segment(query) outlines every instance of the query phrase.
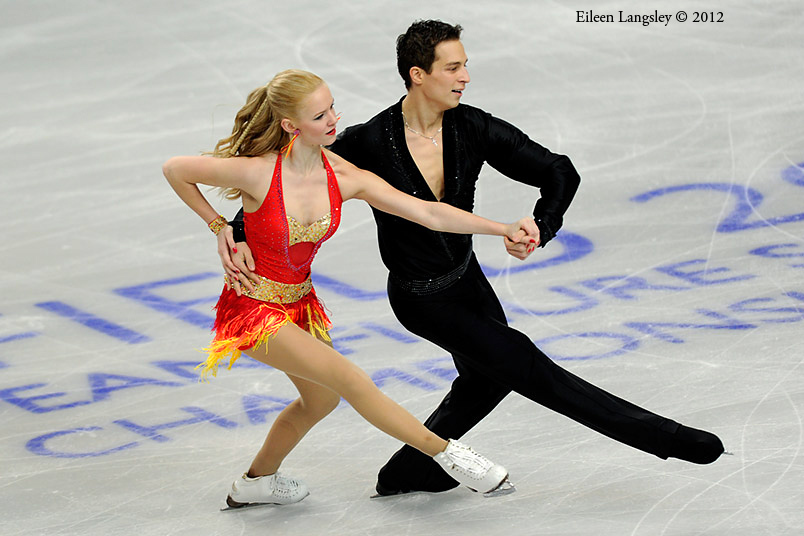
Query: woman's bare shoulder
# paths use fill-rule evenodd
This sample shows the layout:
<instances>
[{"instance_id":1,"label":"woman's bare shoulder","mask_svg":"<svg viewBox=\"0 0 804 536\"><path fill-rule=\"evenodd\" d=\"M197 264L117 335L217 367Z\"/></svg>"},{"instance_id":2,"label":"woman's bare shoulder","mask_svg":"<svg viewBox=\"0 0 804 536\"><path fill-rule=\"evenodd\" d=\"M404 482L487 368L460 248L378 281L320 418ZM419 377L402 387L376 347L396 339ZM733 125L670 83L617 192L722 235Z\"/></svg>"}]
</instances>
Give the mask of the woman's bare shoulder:
<instances>
[{"instance_id":1,"label":"woman's bare shoulder","mask_svg":"<svg viewBox=\"0 0 804 536\"><path fill-rule=\"evenodd\" d=\"M333 170L337 175L339 171L342 173L351 173L358 169L354 165L335 153L323 147L324 154L329 162Z\"/></svg>"},{"instance_id":2,"label":"woman's bare shoulder","mask_svg":"<svg viewBox=\"0 0 804 536\"><path fill-rule=\"evenodd\" d=\"M257 156L242 157L248 167L260 168L270 167L272 170L275 165L278 157L278 152L271 152Z\"/></svg>"},{"instance_id":3,"label":"woman's bare shoulder","mask_svg":"<svg viewBox=\"0 0 804 536\"><path fill-rule=\"evenodd\" d=\"M267 153L263 155L257 156L236 157L232 160L237 160L241 170L248 179L253 181L262 182L266 176L270 178L277 160L277 153Z\"/></svg>"}]
</instances>

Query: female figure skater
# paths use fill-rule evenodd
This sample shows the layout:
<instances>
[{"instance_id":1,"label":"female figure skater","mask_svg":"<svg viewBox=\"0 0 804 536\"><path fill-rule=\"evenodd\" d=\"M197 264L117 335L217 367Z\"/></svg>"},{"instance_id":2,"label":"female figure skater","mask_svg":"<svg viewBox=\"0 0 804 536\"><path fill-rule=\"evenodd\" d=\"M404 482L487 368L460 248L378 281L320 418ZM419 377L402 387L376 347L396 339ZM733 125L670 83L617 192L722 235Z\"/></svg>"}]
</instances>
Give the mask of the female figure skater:
<instances>
[{"instance_id":1,"label":"female figure skater","mask_svg":"<svg viewBox=\"0 0 804 536\"><path fill-rule=\"evenodd\" d=\"M337 406L341 396L371 424L433 458L450 476L476 491L494 495L514 491L506 470L460 443L438 437L378 389L365 372L333 349L327 332L331 325L310 281L310 265L319 247L339 227L341 202L353 198L362 199L378 210L414 221L437 231L499 235L516 242L529 242L534 248L532 221L527 218L506 226L441 203L423 201L399 192L384 181L322 148L335 140L337 118L330 90L322 79L307 71L289 70L278 73L269 84L251 92L244 107L237 113L232 135L219 141L211 156L174 156L163 165L163 173L178 196L218 234L227 224L199 191L197 183L221 187L228 198L242 198L246 227L261 283L239 296L231 287L229 278L216 307L215 335L201 373L215 375L220 361L230 355L229 368L242 353L285 372L301 394L279 414L248 471L234 482L226 503L232 508L261 503L289 504L300 501L310 492L301 481L281 476L276 472L284 458L310 429Z\"/></svg>"}]
</instances>

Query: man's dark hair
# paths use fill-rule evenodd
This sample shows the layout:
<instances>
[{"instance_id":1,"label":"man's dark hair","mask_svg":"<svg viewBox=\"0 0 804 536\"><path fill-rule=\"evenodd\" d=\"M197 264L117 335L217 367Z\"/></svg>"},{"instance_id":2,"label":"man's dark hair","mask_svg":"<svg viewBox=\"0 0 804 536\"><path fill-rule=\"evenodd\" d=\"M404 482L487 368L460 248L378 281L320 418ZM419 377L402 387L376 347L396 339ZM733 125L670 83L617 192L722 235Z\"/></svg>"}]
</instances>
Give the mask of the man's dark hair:
<instances>
[{"instance_id":1,"label":"man's dark hair","mask_svg":"<svg viewBox=\"0 0 804 536\"><path fill-rule=\"evenodd\" d=\"M423 69L429 74L432 69L432 65L435 60L435 49L438 44L444 41L459 40L462 29L460 25L453 25L437 20L420 20L414 22L405 33L398 37L396 46L398 71L405 82L406 89L411 87L410 69L415 66Z\"/></svg>"}]
</instances>

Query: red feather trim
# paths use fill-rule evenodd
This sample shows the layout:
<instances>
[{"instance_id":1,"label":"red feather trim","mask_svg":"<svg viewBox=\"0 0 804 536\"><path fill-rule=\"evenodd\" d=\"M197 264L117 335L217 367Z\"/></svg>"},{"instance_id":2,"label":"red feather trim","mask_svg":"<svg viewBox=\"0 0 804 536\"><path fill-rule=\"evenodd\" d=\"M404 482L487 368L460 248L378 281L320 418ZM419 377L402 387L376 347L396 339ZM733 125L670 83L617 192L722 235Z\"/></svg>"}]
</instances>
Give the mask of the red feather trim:
<instances>
[{"instance_id":1,"label":"red feather trim","mask_svg":"<svg viewBox=\"0 0 804 536\"><path fill-rule=\"evenodd\" d=\"M313 290L300 300L291 304L282 304L259 301L245 296L237 296L234 290L224 290L216 306L217 313L213 328L215 335L210 347L205 349L209 354L206 361L195 367L201 369L202 379L207 380L209 374L216 376L219 362L229 356L229 370L244 350L260 347L283 326L290 321L313 335L329 341L328 331L332 326L323 304L318 298Z\"/></svg>"}]
</instances>

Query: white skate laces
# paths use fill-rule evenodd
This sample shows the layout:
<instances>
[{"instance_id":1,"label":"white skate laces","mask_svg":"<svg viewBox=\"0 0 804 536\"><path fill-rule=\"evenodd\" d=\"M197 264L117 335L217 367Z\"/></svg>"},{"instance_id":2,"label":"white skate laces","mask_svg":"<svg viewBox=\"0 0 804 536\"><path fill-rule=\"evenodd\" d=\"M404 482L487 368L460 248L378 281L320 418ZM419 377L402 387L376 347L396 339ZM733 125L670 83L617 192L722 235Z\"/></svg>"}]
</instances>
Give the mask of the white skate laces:
<instances>
[{"instance_id":1,"label":"white skate laces","mask_svg":"<svg viewBox=\"0 0 804 536\"><path fill-rule=\"evenodd\" d=\"M226 500L229 507L234 508L258 504L291 504L303 500L309 493L307 486L301 481L283 476L279 473L250 479L245 472L241 477L233 482L231 491Z\"/></svg>"},{"instance_id":2,"label":"white skate laces","mask_svg":"<svg viewBox=\"0 0 804 536\"><path fill-rule=\"evenodd\" d=\"M432 458L454 479L473 490L481 492L487 497L492 497L515 492L515 487L508 479L508 471L502 466L494 463L476 452L466 445L454 440L449 440L447 448Z\"/></svg>"}]
</instances>

